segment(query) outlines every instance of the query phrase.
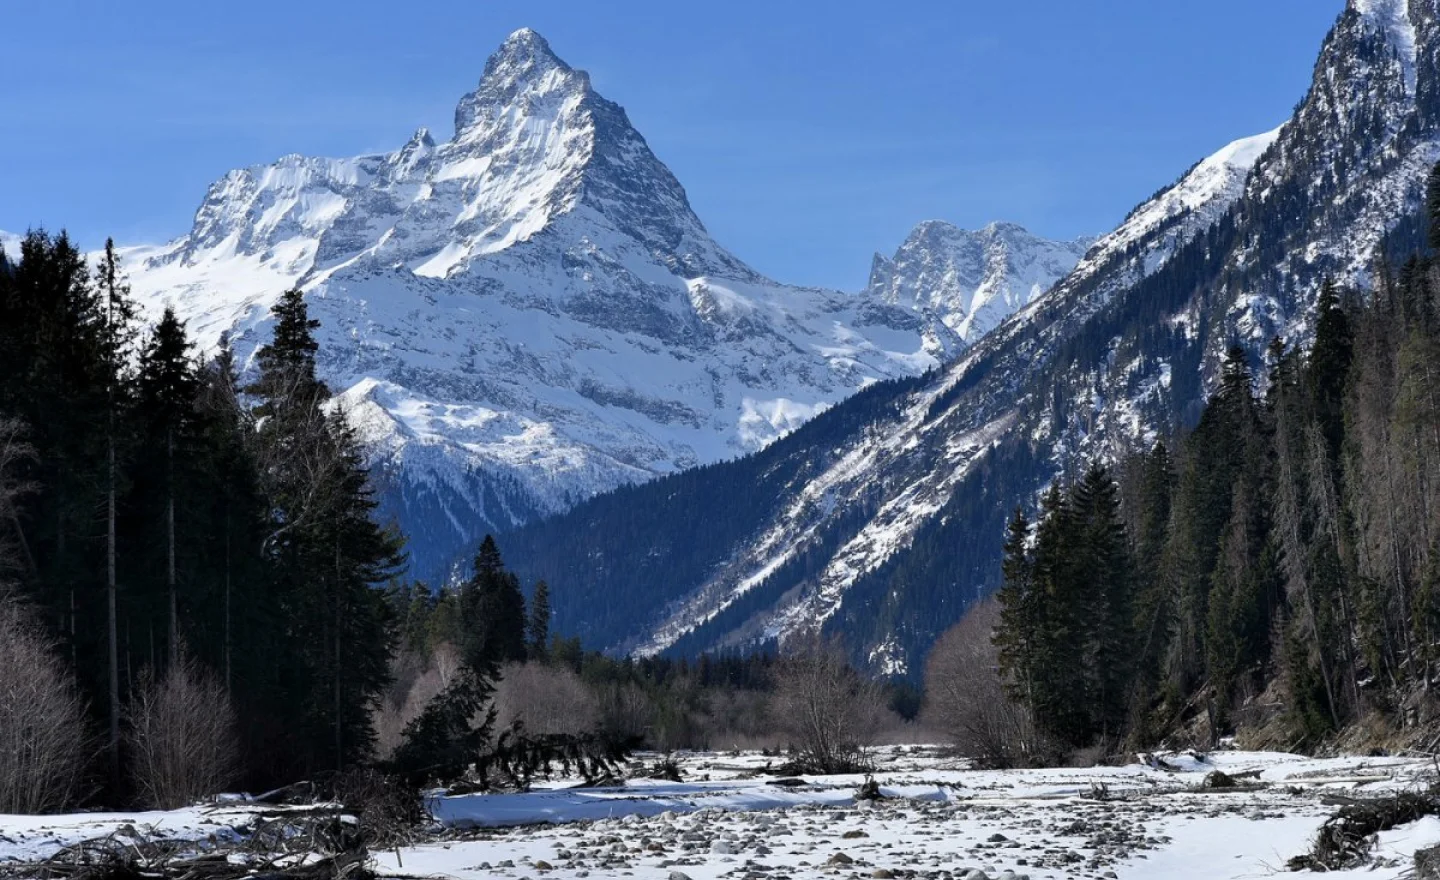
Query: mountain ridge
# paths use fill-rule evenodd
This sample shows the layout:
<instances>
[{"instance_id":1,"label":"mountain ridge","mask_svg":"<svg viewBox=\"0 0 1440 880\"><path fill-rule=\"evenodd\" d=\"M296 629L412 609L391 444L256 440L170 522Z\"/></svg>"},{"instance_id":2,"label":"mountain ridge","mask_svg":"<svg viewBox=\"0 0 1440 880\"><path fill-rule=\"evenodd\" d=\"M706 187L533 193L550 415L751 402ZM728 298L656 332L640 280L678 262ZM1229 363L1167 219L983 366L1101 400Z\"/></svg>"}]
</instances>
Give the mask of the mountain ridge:
<instances>
[{"instance_id":1,"label":"mountain ridge","mask_svg":"<svg viewBox=\"0 0 1440 880\"><path fill-rule=\"evenodd\" d=\"M997 585L1003 526L1015 503L1033 506L1042 487L1093 460L1113 459L1191 422L1214 384L1227 347L1242 343L1258 370L1273 336L1301 346L1309 339L1316 295L1325 277L1363 288L1369 262L1414 238L1424 177L1440 153L1440 15L1436 0L1349 3L1320 48L1310 88L1291 119L1275 131L1232 143L1135 210L1118 230L1101 239L1072 273L948 364L916 382L894 383L835 409L811 431L778 441L764 454L764 474L786 488L757 496L723 468L690 482L676 481L581 505L569 516L506 535L506 545L521 571L570 585L571 595L553 593L558 622L613 650L688 653L767 642L818 627L846 636L858 658L879 671L914 674L933 639L973 601ZM744 518L700 558L672 539L685 528L683 508L660 497L666 490L711 510L741 510ZM598 539L618 508L646 509L650 534L627 530L638 547L607 550ZM660 591L619 585L647 581L644 553L696 556L667 564L683 576L662 578ZM623 610L591 622L577 612L599 594ZM587 559L582 569L567 550L544 544L561 534ZM1198 205L1186 201L1190 192L1211 195Z\"/></svg>"}]
</instances>

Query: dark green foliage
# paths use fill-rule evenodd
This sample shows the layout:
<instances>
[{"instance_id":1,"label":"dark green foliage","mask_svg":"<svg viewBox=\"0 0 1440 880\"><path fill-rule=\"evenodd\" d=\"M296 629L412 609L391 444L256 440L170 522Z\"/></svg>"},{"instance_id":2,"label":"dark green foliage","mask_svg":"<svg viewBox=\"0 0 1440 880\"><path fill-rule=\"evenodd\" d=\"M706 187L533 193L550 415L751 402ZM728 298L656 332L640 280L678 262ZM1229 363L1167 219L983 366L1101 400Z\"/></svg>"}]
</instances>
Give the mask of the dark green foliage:
<instances>
[{"instance_id":1,"label":"dark green foliage","mask_svg":"<svg viewBox=\"0 0 1440 880\"><path fill-rule=\"evenodd\" d=\"M1121 517L1132 563L1128 594L1130 629L1120 626L1096 641L1123 646L1131 667L1095 662L1115 676L1105 685L1084 676L1085 654L1074 647L1078 632L1100 633L1104 606L1071 586L1075 572L1105 569L1092 550L1095 533L1078 524L1090 493L1080 486L1045 496L1041 522L1028 543L1023 516L1015 521L1005 548L1005 621L998 640L1011 695L1032 705L1037 722L1073 745L1107 732L1066 696L1086 692L1089 707L1130 676L1125 725L1134 742L1151 743L1202 715L1213 738L1251 720L1278 719L1286 747L1314 747L1370 710L1389 711L1433 684L1440 640L1440 478L1440 329L1436 267L1430 255L1416 255L1395 272L1378 262L1374 292L1362 302L1326 281L1318 296L1314 341L1307 351L1272 341L1264 397L1257 397L1245 351L1231 348L1220 365L1215 393L1187 436L1132 457L1122 465ZM1432 229L1440 186L1438 173L1429 180ZM1260 695L1279 694L1279 710Z\"/></svg>"},{"instance_id":2,"label":"dark green foliage","mask_svg":"<svg viewBox=\"0 0 1440 880\"><path fill-rule=\"evenodd\" d=\"M458 780L488 752L495 719L494 709L489 705L493 690L492 677L482 674L467 666L445 690L428 704L422 713L406 727L401 744L390 761L391 769L415 786L436 782L446 784Z\"/></svg>"},{"instance_id":3,"label":"dark green foliage","mask_svg":"<svg viewBox=\"0 0 1440 880\"><path fill-rule=\"evenodd\" d=\"M461 587L459 597L462 630L461 647L467 663L476 669L525 659L528 624L524 600L517 575L506 570L499 550L492 536L486 535L474 559L472 577Z\"/></svg>"},{"instance_id":4,"label":"dark green foliage","mask_svg":"<svg viewBox=\"0 0 1440 880\"><path fill-rule=\"evenodd\" d=\"M257 353L261 372L249 391L257 396L262 483L272 501L270 531L261 548L279 584L280 615L290 629L296 650L282 673L281 686L303 712L299 726L301 745L294 753L298 773L341 768L369 757L374 740L369 716L389 678L388 662L392 645L388 606L376 587L387 582L400 568L402 538L374 522L376 506L358 442L343 415L326 410L327 388L316 378L314 328L300 292L291 290L274 306L275 329L272 341Z\"/></svg>"},{"instance_id":5,"label":"dark green foliage","mask_svg":"<svg viewBox=\"0 0 1440 880\"><path fill-rule=\"evenodd\" d=\"M1107 471L1096 466L1066 493L1054 488L1045 497L1032 549L1028 544L1028 521L1018 510L1011 524L1005 547L1005 583L999 595L1002 604L1001 621L995 637L1003 673L1013 698L1026 704L1041 732L1073 747L1121 734L1127 720L1135 671L1135 594L1130 549L1120 514L1119 489Z\"/></svg>"},{"instance_id":6,"label":"dark green foliage","mask_svg":"<svg viewBox=\"0 0 1440 880\"><path fill-rule=\"evenodd\" d=\"M536 584L531 600L526 632L527 643L526 650L532 659L544 659L549 648L551 613L548 584L542 580Z\"/></svg>"}]
</instances>

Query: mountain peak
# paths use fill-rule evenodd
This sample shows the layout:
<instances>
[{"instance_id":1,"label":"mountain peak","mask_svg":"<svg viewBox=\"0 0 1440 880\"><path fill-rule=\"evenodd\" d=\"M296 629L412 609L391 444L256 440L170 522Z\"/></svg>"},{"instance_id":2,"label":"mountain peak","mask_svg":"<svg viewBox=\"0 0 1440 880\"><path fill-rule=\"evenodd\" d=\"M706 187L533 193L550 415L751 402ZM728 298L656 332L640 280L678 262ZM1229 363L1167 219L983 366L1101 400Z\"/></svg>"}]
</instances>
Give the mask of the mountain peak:
<instances>
[{"instance_id":1,"label":"mountain peak","mask_svg":"<svg viewBox=\"0 0 1440 880\"><path fill-rule=\"evenodd\" d=\"M545 67L556 67L569 69L565 63L555 55L547 40L536 31L528 27L519 29L506 38L497 52L490 60L493 65L497 60Z\"/></svg>"},{"instance_id":2,"label":"mountain peak","mask_svg":"<svg viewBox=\"0 0 1440 880\"><path fill-rule=\"evenodd\" d=\"M572 68L557 56L543 37L533 29L525 28L512 33L488 59L476 90L466 95L457 107L455 121L456 138L460 139L479 123L506 108L523 110L535 100L547 95L588 91L588 75Z\"/></svg>"}]
</instances>

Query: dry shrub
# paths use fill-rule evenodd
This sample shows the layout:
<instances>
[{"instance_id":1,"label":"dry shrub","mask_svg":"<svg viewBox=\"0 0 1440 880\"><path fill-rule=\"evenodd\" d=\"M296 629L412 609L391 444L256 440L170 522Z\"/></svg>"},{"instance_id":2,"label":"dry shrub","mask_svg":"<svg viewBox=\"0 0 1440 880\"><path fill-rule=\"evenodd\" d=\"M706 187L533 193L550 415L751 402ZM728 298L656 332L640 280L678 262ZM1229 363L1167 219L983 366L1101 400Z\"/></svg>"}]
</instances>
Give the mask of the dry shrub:
<instances>
[{"instance_id":1,"label":"dry shrub","mask_svg":"<svg viewBox=\"0 0 1440 880\"><path fill-rule=\"evenodd\" d=\"M861 772L868 768L867 748L873 741L887 711L882 688L852 668L840 644L811 637L787 646L788 654L777 664L771 705L772 717L777 731L787 737L801 768L808 772L827 774Z\"/></svg>"},{"instance_id":2,"label":"dry shrub","mask_svg":"<svg viewBox=\"0 0 1440 880\"><path fill-rule=\"evenodd\" d=\"M219 792L233 780L238 764L235 714L222 683L194 660L183 655L161 679L149 678L143 682L127 713L127 746L131 757L132 781L146 806L172 810Z\"/></svg>"},{"instance_id":3,"label":"dry shrub","mask_svg":"<svg viewBox=\"0 0 1440 880\"><path fill-rule=\"evenodd\" d=\"M645 691L632 682L605 684L598 691L600 729L620 739L632 739L646 737L651 731L655 713L654 701Z\"/></svg>"},{"instance_id":4,"label":"dry shrub","mask_svg":"<svg viewBox=\"0 0 1440 880\"><path fill-rule=\"evenodd\" d=\"M778 749L784 746L784 738L775 731L770 710L771 696L764 691L717 688L706 694L703 712L699 720L702 740L694 745L709 749L744 750Z\"/></svg>"},{"instance_id":5,"label":"dry shrub","mask_svg":"<svg viewBox=\"0 0 1440 880\"><path fill-rule=\"evenodd\" d=\"M532 662L504 666L493 697L497 720L497 731L509 729L518 722L530 735L577 735L594 731L600 726L601 716L599 700L589 686L572 670Z\"/></svg>"},{"instance_id":6,"label":"dry shrub","mask_svg":"<svg viewBox=\"0 0 1440 880\"><path fill-rule=\"evenodd\" d=\"M86 765L93 752L93 743L86 731L86 707L74 682L57 655L54 644L16 600L6 597L0 586L0 813L42 813L72 807L81 796Z\"/></svg>"},{"instance_id":7,"label":"dry shrub","mask_svg":"<svg viewBox=\"0 0 1440 880\"><path fill-rule=\"evenodd\" d=\"M1040 760L1042 752L1034 725L1025 707L1008 698L998 668L998 654L991 637L999 622L1000 604L991 598L976 605L964 618L941 637L932 651L927 664L925 682L925 723L943 733L962 754L973 759L979 766L1000 769L1031 766Z\"/></svg>"}]
</instances>

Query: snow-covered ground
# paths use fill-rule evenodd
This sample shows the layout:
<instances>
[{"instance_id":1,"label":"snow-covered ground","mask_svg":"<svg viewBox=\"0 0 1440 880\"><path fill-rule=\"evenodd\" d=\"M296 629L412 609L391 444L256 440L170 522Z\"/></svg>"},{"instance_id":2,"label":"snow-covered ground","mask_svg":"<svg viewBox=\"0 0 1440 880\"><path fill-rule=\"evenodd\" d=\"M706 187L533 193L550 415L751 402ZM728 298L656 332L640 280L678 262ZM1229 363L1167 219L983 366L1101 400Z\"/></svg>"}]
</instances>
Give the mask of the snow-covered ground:
<instances>
[{"instance_id":1,"label":"snow-covered ground","mask_svg":"<svg viewBox=\"0 0 1440 880\"><path fill-rule=\"evenodd\" d=\"M963 879L997 877L1193 880L1264 877L1283 871L1287 859L1308 851L1319 826L1335 809L1320 802L1327 795L1369 796L1422 789L1434 781L1434 763L1413 758L1306 758L1281 754L1220 752L1207 756L1167 756L1168 769L1144 766L1000 772L973 771L927 747L895 747L881 753L876 779L885 798L877 803L854 799L863 777L806 777L801 785L776 785L762 755L691 754L681 759L685 782L635 779L616 789L575 789L560 783L530 793L437 798L430 805L444 829L427 843L373 855L381 876L480 878L689 878L699 880L813 877ZM72 843L116 833L202 842L239 836L255 819L254 807L232 805L170 812L38 817L0 817L0 863L40 858ZM1381 834L1372 865L1336 876L1408 877L1414 850L1440 843L1440 819L1431 818ZM1215 769L1234 774L1258 771L1263 788L1204 791L1204 778Z\"/></svg>"}]
</instances>

